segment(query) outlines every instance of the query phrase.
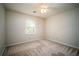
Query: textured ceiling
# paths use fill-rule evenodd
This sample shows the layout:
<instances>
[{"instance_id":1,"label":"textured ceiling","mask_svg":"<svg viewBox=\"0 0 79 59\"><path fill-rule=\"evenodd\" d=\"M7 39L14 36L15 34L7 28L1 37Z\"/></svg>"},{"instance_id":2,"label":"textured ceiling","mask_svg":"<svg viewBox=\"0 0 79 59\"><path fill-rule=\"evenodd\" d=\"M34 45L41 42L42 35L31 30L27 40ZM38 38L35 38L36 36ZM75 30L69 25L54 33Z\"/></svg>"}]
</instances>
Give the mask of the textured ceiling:
<instances>
[{"instance_id":1,"label":"textured ceiling","mask_svg":"<svg viewBox=\"0 0 79 59\"><path fill-rule=\"evenodd\" d=\"M7 4L3 4L5 5L6 9L11 10L12 10L23 13L28 14L34 16L43 17L41 18L46 18L52 15L54 15L60 12L62 12L66 10L68 10L72 8L77 8L78 6L78 4L70 4L64 3L66 4L62 3L5 3ZM47 13L42 14L40 11L42 5L44 5L48 7L48 9ZM34 12L36 13L33 13Z\"/></svg>"}]
</instances>

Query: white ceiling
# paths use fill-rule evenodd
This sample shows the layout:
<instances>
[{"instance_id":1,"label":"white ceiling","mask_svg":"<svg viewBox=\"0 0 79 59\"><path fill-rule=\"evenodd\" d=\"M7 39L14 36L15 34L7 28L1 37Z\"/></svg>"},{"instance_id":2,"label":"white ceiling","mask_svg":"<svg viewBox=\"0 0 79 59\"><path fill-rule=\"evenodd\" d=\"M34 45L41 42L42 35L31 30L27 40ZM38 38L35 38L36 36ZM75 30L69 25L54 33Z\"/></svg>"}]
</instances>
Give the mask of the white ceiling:
<instances>
[{"instance_id":1,"label":"white ceiling","mask_svg":"<svg viewBox=\"0 0 79 59\"><path fill-rule=\"evenodd\" d=\"M8 3L4 4L6 8L6 9L10 10L8 9L16 11L23 13L30 14L28 15L36 16L44 18L48 17L52 15L54 15L60 12L73 8L78 7L78 4L70 4L64 3L66 4L62 3ZM45 5L49 8L48 9L47 13L42 14L40 11L41 7L41 5ZM33 13L33 11L36 11L36 13Z\"/></svg>"}]
</instances>

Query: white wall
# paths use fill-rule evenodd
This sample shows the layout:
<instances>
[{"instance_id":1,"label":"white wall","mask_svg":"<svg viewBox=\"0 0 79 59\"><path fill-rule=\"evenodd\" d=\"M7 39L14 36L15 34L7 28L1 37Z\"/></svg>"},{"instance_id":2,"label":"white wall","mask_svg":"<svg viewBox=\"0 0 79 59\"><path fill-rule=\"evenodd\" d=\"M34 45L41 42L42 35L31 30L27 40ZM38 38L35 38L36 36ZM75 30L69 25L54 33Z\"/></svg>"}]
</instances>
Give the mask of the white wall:
<instances>
[{"instance_id":1,"label":"white wall","mask_svg":"<svg viewBox=\"0 0 79 59\"><path fill-rule=\"evenodd\" d=\"M44 20L40 18L35 17L22 14L17 12L11 11L7 11L6 14L7 19L6 17L7 21L7 26L6 24L7 28L7 43L8 47L10 45L12 45L23 42L30 42L31 41L43 39L44 35L43 37L44 31ZM34 35L30 34L32 35L25 34L25 21L27 20L31 20L35 21L36 25L37 33Z\"/></svg>"},{"instance_id":2,"label":"white wall","mask_svg":"<svg viewBox=\"0 0 79 59\"><path fill-rule=\"evenodd\" d=\"M79 27L78 25L79 19L79 15L78 17L79 13L79 9L77 8L78 9L74 9L66 11L65 11L56 15L50 17L45 20L40 18L26 15L16 12L12 11L8 11L6 12L7 22L6 26L7 30L6 33L7 31L7 43L8 47L10 45L12 45L23 42L28 42L36 40L44 39L45 38L49 40L55 41L63 44L75 47L77 47L78 49L79 45L79 29L78 31ZM29 35L25 34L25 21L28 20L30 19L36 22L37 26L36 29L37 27L37 34L35 35ZM46 36L43 35L47 34L46 35ZM45 22L46 20L46 24ZM46 25L46 29L45 27ZM46 30L46 34L45 32Z\"/></svg>"},{"instance_id":3,"label":"white wall","mask_svg":"<svg viewBox=\"0 0 79 59\"><path fill-rule=\"evenodd\" d=\"M0 54L1 56L3 52L5 47L5 11L3 6L2 5L1 3L0 6Z\"/></svg>"},{"instance_id":4,"label":"white wall","mask_svg":"<svg viewBox=\"0 0 79 59\"><path fill-rule=\"evenodd\" d=\"M79 27L79 9L73 9L71 10L65 11L54 16L52 16L46 19L46 28L47 30L46 31L47 35L46 36L48 40L50 40L61 43L62 44L63 44L74 47L79 48L79 29L78 31Z\"/></svg>"}]
</instances>

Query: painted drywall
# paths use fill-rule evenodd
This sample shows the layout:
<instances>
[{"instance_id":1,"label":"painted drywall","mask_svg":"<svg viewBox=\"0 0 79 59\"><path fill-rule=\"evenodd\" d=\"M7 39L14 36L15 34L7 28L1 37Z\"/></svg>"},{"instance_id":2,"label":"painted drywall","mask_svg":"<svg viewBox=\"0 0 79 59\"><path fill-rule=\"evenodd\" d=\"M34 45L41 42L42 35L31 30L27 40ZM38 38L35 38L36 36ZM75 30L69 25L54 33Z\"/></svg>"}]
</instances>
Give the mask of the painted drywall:
<instances>
[{"instance_id":1,"label":"painted drywall","mask_svg":"<svg viewBox=\"0 0 79 59\"><path fill-rule=\"evenodd\" d=\"M6 23L7 29L6 28L7 34L7 46L18 44L24 42L30 42L35 40L39 40L43 39L44 35L43 37L44 33L44 20L40 18L31 16L24 14L23 14L13 11L10 10L11 11L7 10L9 11L6 11L6 19L7 19ZM25 27L26 21L29 21L27 20L31 20L35 22L36 26L36 34L26 34L25 29L26 25Z\"/></svg>"},{"instance_id":2,"label":"painted drywall","mask_svg":"<svg viewBox=\"0 0 79 59\"><path fill-rule=\"evenodd\" d=\"M77 48L79 48L79 29L78 31L79 27L79 8L75 8L77 9L71 9L58 14L50 17L46 19L46 39L57 42L63 44Z\"/></svg>"},{"instance_id":3,"label":"painted drywall","mask_svg":"<svg viewBox=\"0 0 79 59\"><path fill-rule=\"evenodd\" d=\"M3 52L5 47L5 10L2 4L0 4L0 54L1 56Z\"/></svg>"}]
</instances>

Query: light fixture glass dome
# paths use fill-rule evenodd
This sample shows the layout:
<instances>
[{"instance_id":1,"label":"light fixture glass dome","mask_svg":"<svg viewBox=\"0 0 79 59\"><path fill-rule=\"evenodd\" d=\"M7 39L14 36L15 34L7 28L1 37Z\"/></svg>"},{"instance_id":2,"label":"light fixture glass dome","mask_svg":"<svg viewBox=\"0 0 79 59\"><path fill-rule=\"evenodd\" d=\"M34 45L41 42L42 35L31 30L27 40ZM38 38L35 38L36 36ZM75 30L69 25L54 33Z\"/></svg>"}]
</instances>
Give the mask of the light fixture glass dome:
<instances>
[{"instance_id":1,"label":"light fixture glass dome","mask_svg":"<svg viewBox=\"0 0 79 59\"><path fill-rule=\"evenodd\" d=\"M46 5L42 5L41 8L41 13L46 13L47 11L48 10Z\"/></svg>"},{"instance_id":2,"label":"light fixture glass dome","mask_svg":"<svg viewBox=\"0 0 79 59\"><path fill-rule=\"evenodd\" d=\"M47 11L47 9L46 8L42 8L41 11L41 13L46 13Z\"/></svg>"}]
</instances>

